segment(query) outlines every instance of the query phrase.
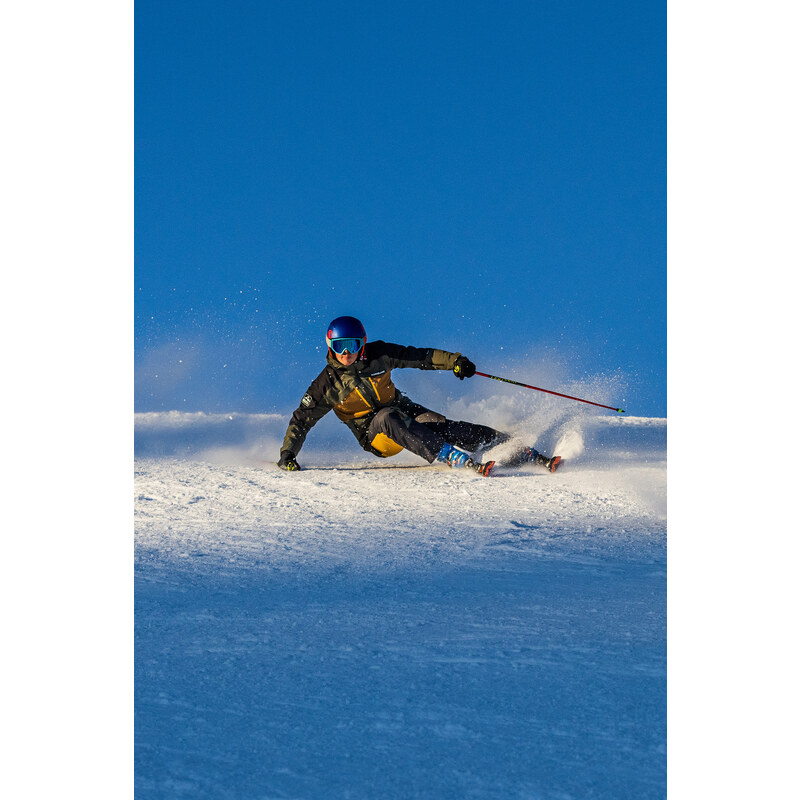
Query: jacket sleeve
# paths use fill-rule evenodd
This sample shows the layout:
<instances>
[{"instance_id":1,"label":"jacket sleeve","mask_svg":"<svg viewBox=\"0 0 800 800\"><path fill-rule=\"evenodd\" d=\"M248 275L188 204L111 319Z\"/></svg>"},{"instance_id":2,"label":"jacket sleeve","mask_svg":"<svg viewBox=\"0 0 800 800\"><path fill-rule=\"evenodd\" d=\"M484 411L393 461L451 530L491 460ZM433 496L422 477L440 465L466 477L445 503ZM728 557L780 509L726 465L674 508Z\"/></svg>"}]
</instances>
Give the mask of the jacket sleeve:
<instances>
[{"instance_id":1,"label":"jacket sleeve","mask_svg":"<svg viewBox=\"0 0 800 800\"><path fill-rule=\"evenodd\" d=\"M307 435L311 428L331 410L332 406L325 400L323 390L318 379L312 383L291 418L280 451L288 450L297 455L302 447Z\"/></svg>"},{"instance_id":2,"label":"jacket sleeve","mask_svg":"<svg viewBox=\"0 0 800 800\"><path fill-rule=\"evenodd\" d=\"M375 343L383 345L384 355L388 362L390 369L399 368L414 368L426 370L449 370L453 368L460 354L432 348L424 348L408 347L390 343Z\"/></svg>"}]
</instances>

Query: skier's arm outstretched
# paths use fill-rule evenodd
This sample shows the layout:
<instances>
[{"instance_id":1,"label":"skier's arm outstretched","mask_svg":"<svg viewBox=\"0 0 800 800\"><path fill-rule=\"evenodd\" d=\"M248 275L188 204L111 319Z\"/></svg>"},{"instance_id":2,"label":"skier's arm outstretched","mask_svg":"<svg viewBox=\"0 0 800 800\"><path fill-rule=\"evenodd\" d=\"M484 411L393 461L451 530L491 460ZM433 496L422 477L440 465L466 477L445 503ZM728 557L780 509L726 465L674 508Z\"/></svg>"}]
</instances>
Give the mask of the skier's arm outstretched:
<instances>
[{"instance_id":1,"label":"skier's arm outstretched","mask_svg":"<svg viewBox=\"0 0 800 800\"><path fill-rule=\"evenodd\" d=\"M461 379L473 376L475 372L475 365L469 359L458 352L454 353L434 348L421 348L402 346L397 344L382 342L375 343L380 346L391 368L416 368L424 370L453 370L454 374Z\"/></svg>"}]
</instances>

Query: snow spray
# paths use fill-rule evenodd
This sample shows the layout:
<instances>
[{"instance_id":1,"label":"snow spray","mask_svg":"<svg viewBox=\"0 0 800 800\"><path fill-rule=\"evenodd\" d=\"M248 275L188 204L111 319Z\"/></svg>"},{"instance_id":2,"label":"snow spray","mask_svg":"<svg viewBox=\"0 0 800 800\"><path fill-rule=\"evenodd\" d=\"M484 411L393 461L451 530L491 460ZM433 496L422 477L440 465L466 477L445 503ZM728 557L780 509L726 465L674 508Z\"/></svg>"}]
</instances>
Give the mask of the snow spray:
<instances>
[{"instance_id":1,"label":"snow spray","mask_svg":"<svg viewBox=\"0 0 800 800\"><path fill-rule=\"evenodd\" d=\"M481 376L520 386L526 388L573 400L611 410L621 413L625 413L623 409L602 404L576 397L529 385L516 381L476 371L475 374Z\"/></svg>"}]
</instances>

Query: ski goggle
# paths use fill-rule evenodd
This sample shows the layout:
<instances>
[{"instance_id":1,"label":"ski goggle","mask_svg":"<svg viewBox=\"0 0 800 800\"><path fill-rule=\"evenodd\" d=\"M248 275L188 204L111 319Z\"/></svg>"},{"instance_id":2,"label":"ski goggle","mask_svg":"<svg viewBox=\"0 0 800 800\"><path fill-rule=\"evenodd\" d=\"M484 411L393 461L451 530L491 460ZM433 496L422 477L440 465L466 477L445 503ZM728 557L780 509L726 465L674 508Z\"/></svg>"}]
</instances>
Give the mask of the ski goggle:
<instances>
[{"instance_id":1,"label":"ski goggle","mask_svg":"<svg viewBox=\"0 0 800 800\"><path fill-rule=\"evenodd\" d=\"M358 353L364 345L364 338L339 338L330 340L329 344L334 353L339 354L343 354L346 352L353 354Z\"/></svg>"}]
</instances>

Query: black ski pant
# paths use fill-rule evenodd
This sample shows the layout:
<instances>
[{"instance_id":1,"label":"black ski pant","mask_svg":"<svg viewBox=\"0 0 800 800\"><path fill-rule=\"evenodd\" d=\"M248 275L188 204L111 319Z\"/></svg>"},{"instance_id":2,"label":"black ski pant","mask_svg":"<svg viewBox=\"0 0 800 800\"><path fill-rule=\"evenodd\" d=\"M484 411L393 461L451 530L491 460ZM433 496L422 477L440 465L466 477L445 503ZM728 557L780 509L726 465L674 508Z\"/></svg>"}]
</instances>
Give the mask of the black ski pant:
<instances>
[{"instance_id":1,"label":"black ski pant","mask_svg":"<svg viewBox=\"0 0 800 800\"><path fill-rule=\"evenodd\" d=\"M451 421L439 414L427 413L416 419L395 407L386 407L379 410L372 419L367 429L366 442L371 443L378 434L382 433L402 447L420 456L431 463L435 460L443 445L447 443L471 452L483 447L492 446L508 440L509 436L490 427L462 421Z\"/></svg>"}]
</instances>

